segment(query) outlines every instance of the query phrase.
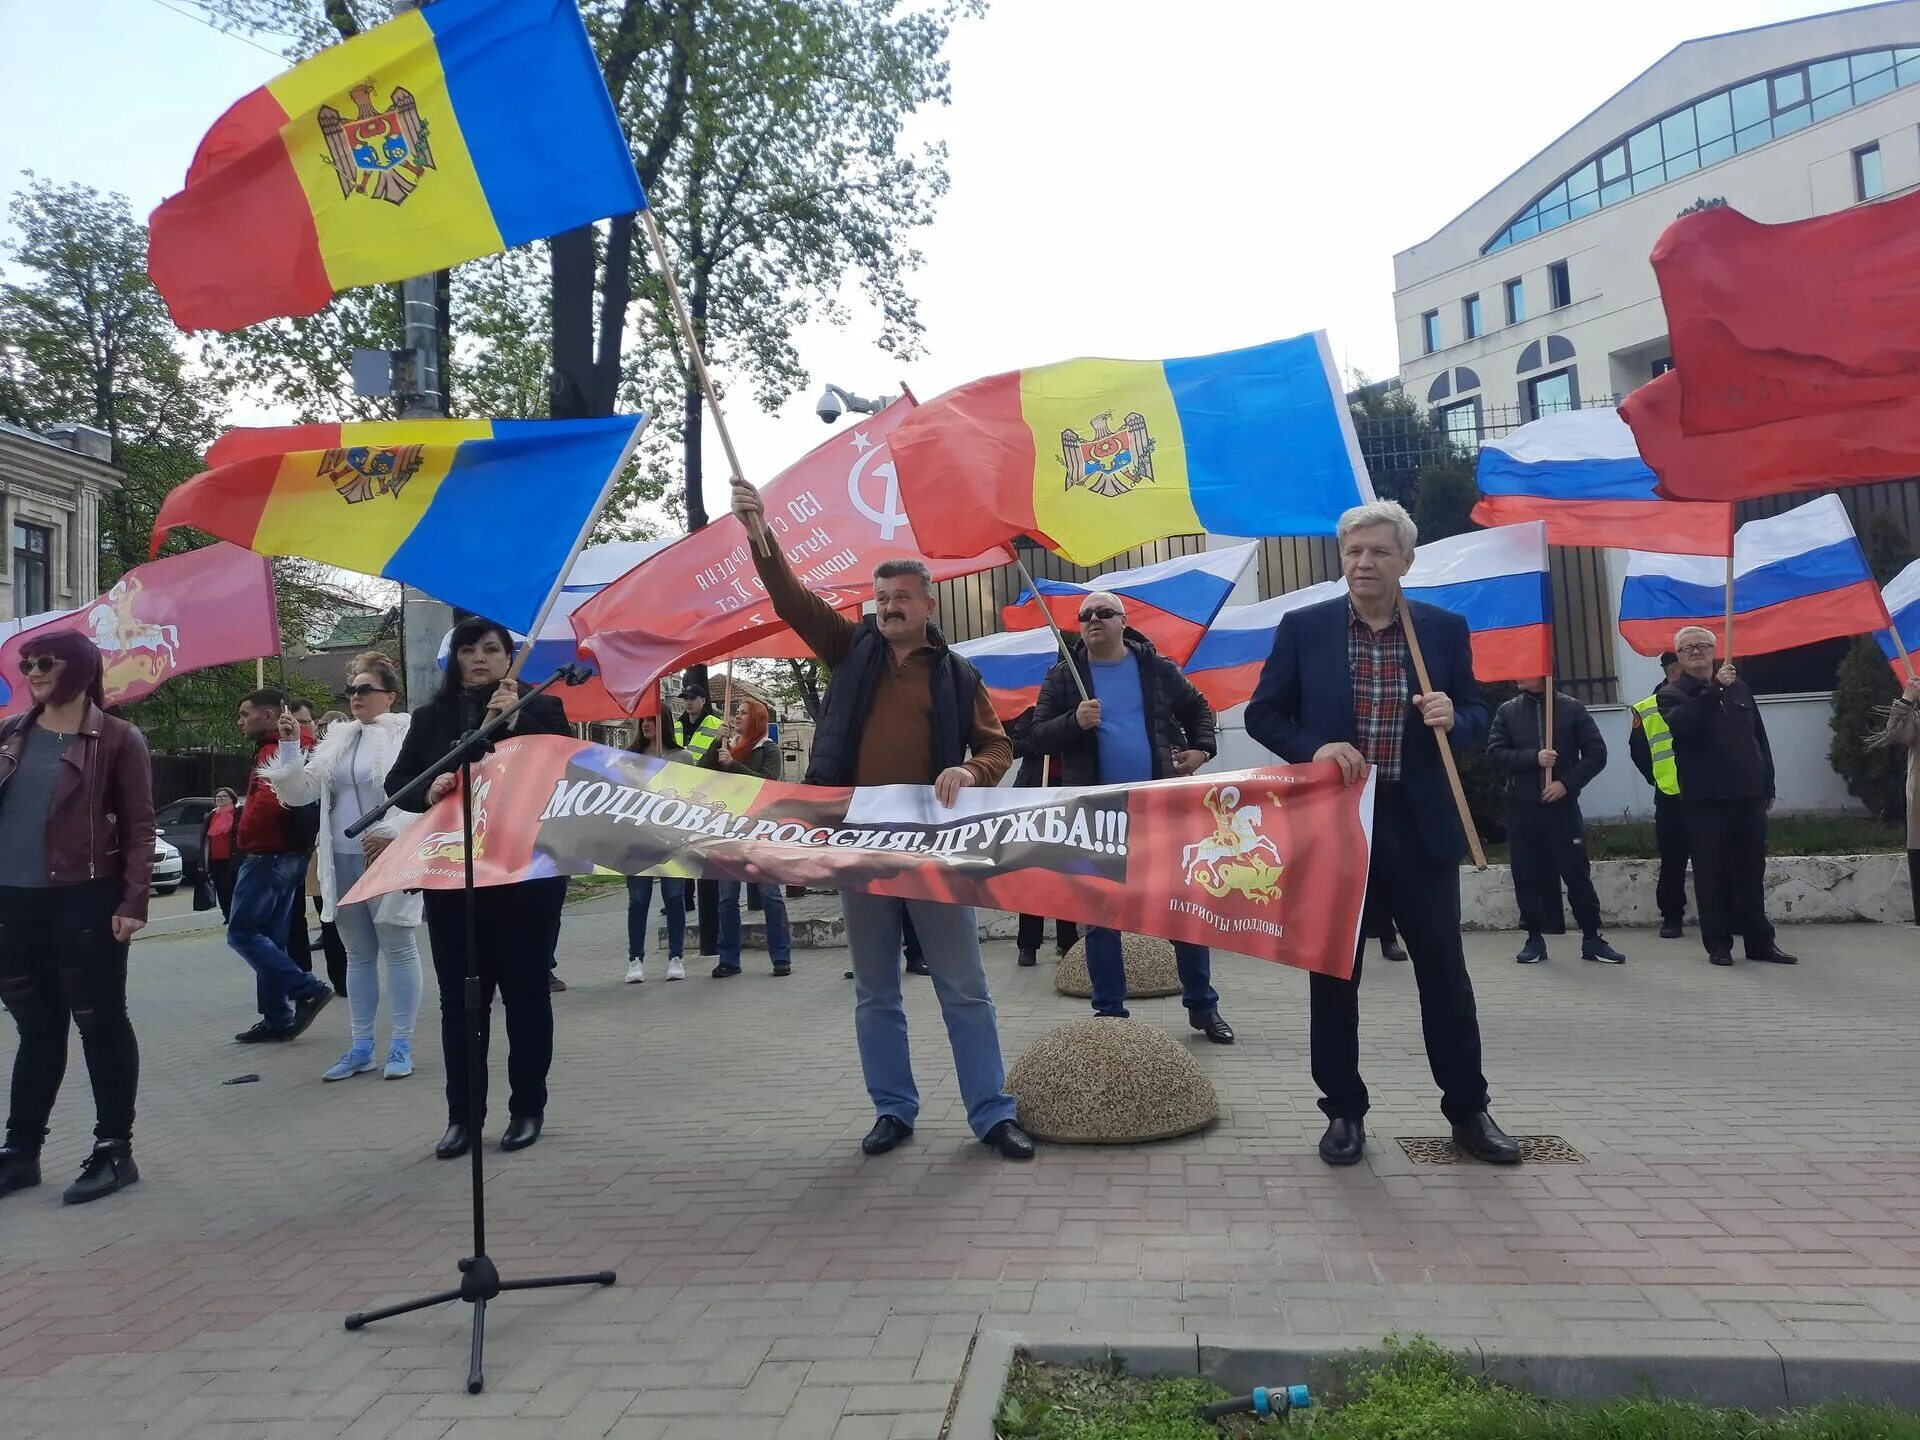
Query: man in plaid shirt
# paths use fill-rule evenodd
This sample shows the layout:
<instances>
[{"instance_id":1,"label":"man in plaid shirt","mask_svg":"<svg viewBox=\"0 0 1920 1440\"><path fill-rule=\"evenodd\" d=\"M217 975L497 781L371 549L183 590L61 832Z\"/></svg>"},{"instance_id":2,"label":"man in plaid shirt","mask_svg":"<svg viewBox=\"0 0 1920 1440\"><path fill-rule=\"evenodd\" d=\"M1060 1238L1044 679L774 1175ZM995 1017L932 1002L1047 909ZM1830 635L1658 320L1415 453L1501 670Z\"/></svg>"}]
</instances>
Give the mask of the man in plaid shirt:
<instances>
[{"instance_id":1,"label":"man in plaid shirt","mask_svg":"<svg viewBox=\"0 0 1920 1440\"><path fill-rule=\"evenodd\" d=\"M1455 1140L1466 1152L1488 1163L1515 1164L1520 1150L1490 1117L1475 1000L1460 941L1459 868L1466 844L1441 759L1440 743L1471 751L1484 743L1489 716L1472 669L1468 629L1459 615L1403 598L1398 582L1412 564L1418 531L1397 502L1374 502L1347 511L1338 522L1338 545L1349 594L1284 616L1247 713L1247 732L1288 763L1332 762L1349 785L1374 771L1376 795L1365 932L1390 918L1403 937L1418 980L1426 1051ZM1329 1123L1318 1149L1329 1164L1350 1165L1364 1158L1368 1093L1358 1066L1358 988L1362 964L1356 952L1351 979L1311 975L1311 1064ZM1432 684L1431 693L1419 693L1406 627L1413 625Z\"/></svg>"}]
</instances>

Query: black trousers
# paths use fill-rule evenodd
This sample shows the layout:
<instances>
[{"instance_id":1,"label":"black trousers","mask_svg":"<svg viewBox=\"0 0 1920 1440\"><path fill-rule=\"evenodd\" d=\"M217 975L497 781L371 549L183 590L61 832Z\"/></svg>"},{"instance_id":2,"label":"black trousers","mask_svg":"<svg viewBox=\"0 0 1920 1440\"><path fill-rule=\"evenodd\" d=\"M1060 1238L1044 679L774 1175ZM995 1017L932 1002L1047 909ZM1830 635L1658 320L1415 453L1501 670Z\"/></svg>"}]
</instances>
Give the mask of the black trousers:
<instances>
[{"instance_id":1,"label":"black trousers","mask_svg":"<svg viewBox=\"0 0 1920 1440\"><path fill-rule=\"evenodd\" d=\"M1596 933L1601 925L1599 902L1591 880L1589 860L1584 842L1584 821L1577 802L1570 797L1549 805L1509 799L1506 812L1512 877L1523 929L1532 934L1561 929L1561 888L1564 882L1566 899L1584 934Z\"/></svg>"},{"instance_id":2,"label":"black trousers","mask_svg":"<svg viewBox=\"0 0 1920 1440\"><path fill-rule=\"evenodd\" d=\"M476 890L476 958L489 1036L492 1000L497 990L505 1011L511 1115L537 1117L544 1115L553 1050L553 1016L547 961L568 881L562 876ZM439 989L449 1124L468 1122L468 1029L464 993L467 946L463 893L458 891L427 891L422 898ZM486 1111L486 1055L482 1052L480 1114Z\"/></svg>"},{"instance_id":3,"label":"black trousers","mask_svg":"<svg viewBox=\"0 0 1920 1440\"><path fill-rule=\"evenodd\" d=\"M703 879L692 882L696 908L700 952L702 956L717 957L719 953L718 934L718 880Z\"/></svg>"},{"instance_id":4,"label":"black trousers","mask_svg":"<svg viewBox=\"0 0 1920 1440\"><path fill-rule=\"evenodd\" d=\"M41 888L0 888L0 999L18 1027L20 1039L13 1069L6 1134L7 1144L37 1155L67 1066L69 1021L79 1029L95 1100L97 1139L131 1139L139 1065L138 1047L126 1008L128 946L114 941L110 921L123 892L119 880Z\"/></svg>"},{"instance_id":5,"label":"black trousers","mask_svg":"<svg viewBox=\"0 0 1920 1440\"><path fill-rule=\"evenodd\" d=\"M1434 858L1421 841L1397 785L1382 783L1377 790L1373 849L1366 901L1370 929L1383 918L1394 921L1408 951L1419 992L1426 1051L1448 1120L1458 1123L1488 1109L1488 1089L1483 1073L1476 1003L1462 948L1458 862ZM1323 1096L1319 1107L1331 1118L1362 1119L1369 1109L1369 1095L1359 1070L1359 987L1362 959L1357 951L1350 981L1316 973L1309 978L1312 1074Z\"/></svg>"},{"instance_id":6,"label":"black trousers","mask_svg":"<svg viewBox=\"0 0 1920 1440\"><path fill-rule=\"evenodd\" d=\"M1708 951L1730 947L1736 934L1743 937L1748 955L1768 950L1774 943L1774 929L1766 917L1764 903L1767 816L1766 805L1762 799L1698 799L1683 795L1687 832L1692 855L1702 943Z\"/></svg>"},{"instance_id":7,"label":"black trousers","mask_svg":"<svg viewBox=\"0 0 1920 1440\"><path fill-rule=\"evenodd\" d=\"M1045 917L1022 913L1019 918L1017 944L1020 949L1038 951L1044 939ZM1079 939L1079 927L1074 921L1055 921L1057 950L1064 955Z\"/></svg>"},{"instance_id":8,"label":"black trousers","mask_svg":"<svg viewBox=\"0 0 1920 1440\"><path fill-rule=\"evenodd\" d=\"M1678 923L1683 919L1687 907L1686 882L1690 847L1682 797L1655 792L1655 833L1660 862L1656 899L1663 920Z\"/></svg>"},{"instance_id":9,"label":"black trousers","mask_svg":"<svg viewBox=\"0 0 1920 1440\"><path fill-rule=\"evenodd\" d=\"M1910 896L1913 906L1915 923L1920 925L1920 848L1910 848L1907 852L1910 886Z\"/></svg>"},{"instance_id":10,"label":"black trousers","mask_svg":"<svg viewBox=\"0 0 1920 1440\"><path fill-rule=\"evenodd\" d=\"M312 974L313 962L307 907L310 903L317 913L322 902L318 896L300 899L293 910L285 943L289 958L303 971ZM347 958L344 946L334 923L322 921L320 925L323 955L330 984L337 994L344 996L347 990Z\"/></svg>"},{"instance_id":11,"label":"black trousers","mask_svg":"<svg viewBox=\"0 0 1920 1440\"><path fill-rule=\"evenodd\" d=\"M235 861L230 858L208 862L207 871L214 886L219 908L223 921L230 918L233 894L238 867Z\"/></svg>"}]
</instances>

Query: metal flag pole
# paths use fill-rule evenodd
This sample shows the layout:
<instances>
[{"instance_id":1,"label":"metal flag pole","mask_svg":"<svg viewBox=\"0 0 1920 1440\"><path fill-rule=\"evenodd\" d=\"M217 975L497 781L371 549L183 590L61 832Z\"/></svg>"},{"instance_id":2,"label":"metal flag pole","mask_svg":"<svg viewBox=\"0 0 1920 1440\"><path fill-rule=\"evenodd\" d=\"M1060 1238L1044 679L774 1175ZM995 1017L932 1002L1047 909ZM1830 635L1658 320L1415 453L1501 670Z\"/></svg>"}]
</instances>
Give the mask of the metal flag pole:
<instances>
[{"instance_id":1,"label":"metal flag pole","mask_svg":"<svg viewBox=\"0 0 1920 1440\"><path fill-rule=\"evenodd\" d=\"M1065 662L1083 702L1092 699L1077 667L1073 664L1068 644L1061 629L1038 589L1037 584L1015 548L1014 560L1035 603L1039 608L1053 632L1061 655Z\"/></svg>"},{"instance_id":2,"label":"metal flag pole","mask_svg":"<svg viewBox=\"0 0 1920 1440\"><path fill-rule=\"evenodd\" d=\"M1439 749L1442 762L1476 869L1485 871L1488 867L1481 841L1474 824L1447 734L1435 728L1432 732ZM1409 648L1410 656L1422 694L1433 694L1430 679L1411 616L1401 595L1398 607Z\"/></svg>"},{"instance_id":3,"label":"metal flag pole","mask_svg":"<svg viewBox=\"0 0 1920 1440\"><path fill-rule=\"evenodd\" d=\"M1554 700L1555 684L1553 675L1549 672L1545 677L1544 710L1544 732L1541 748L1554 749L1555 728L1554 723ZM1552 781L1553 769L1542 770L1541 779L1543 796ZM1423 676L1422 683L1424 691L1425 682Z\"/></svg>"},{"instance_id":4,"label":"metal flag pole","mask_svg":"<svg viewBox=\"0 0 1920 1440\"><path fill-rule=\"evenodd\" d=\"M715 423L730 469L730 476L744 478L744 473L733 444L699 344L666 253L662 236L650 209L642 209L640 216L647 233L681 333ZM761 555L771 557L772 551L768 536L761 521L756 517L749 526L753 541Z\"/></svg>"},{"instance_id":5,"label":"metal flag pole","mask_svg":"<svg viewBox=\"0 0 1920 1440\"><path fill-rule=\"evenodd\" d=\"M1722 663L1731 663L1733 656L1733 640L1735 597L1735 583L1734 556L1729 552L1726 563L1724 614L1724 639Z\"/></svg>"}]
</instances>

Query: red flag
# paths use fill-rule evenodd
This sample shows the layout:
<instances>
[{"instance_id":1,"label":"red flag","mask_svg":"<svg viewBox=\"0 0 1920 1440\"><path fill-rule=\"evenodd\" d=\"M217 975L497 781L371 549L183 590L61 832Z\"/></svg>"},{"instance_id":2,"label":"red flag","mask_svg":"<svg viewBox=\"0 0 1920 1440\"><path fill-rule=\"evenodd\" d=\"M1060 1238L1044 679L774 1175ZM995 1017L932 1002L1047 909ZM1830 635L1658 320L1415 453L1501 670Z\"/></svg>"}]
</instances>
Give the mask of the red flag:
<instances>
[{"instance_id":1,"label":"red flag","mask_svg":"<svg viewBox=\"0 0 1920 1440\"><path fill-rule=\"evenodd\" d=\"M1739 431L1797 417L1828 415L1911 396L1920 361L1920 193L1800 221L1766 226L1726 206L1687 214L1668 227L1650 253L1668 320L1675 366L1682 377L1681 423L1688 436Z\"/></svg>"},{"instance_id":2,"label":"red flag","mask_svg":"<svg viewBox=\"0 0 1920 1440\"><path fill-rule=\"evenodd\" d=\"M1618 410L1631 427L1640 455L1658 477L1657 492L1671 500L1730 502L1778 493L1825 492L1840 487L1909 478L1920 473L1920 397L1886 401L1835 414L1801 416L1727 434L1689 434L1683 427L1684 387L1678 371L1666 373L1627 396Z\"/></svg>"},{"instance_id":3,"label":"red flag","mask_svg":"<svg viewBox=\"0 0 1920 1440\"><path fill-rule=\"evenodd\" d=\"M573 626L583 651L591 655L615 700L629 705L673 669L734 654L762 654L755 644L785 626L777 618L754 569L747 532L736 518L728 514L643 562L574 611ZM888 447L889 436L913 408L906 399L821 444L762 488L768 528L804 583L838 609L855 607L871 596L871 569L884 560L913 557L927 563L937 581L1011 563L1011 553L1001 548L963 559L930 559L923 554L905 513Z\"/></svg>"},{"instance_id":4,"label":"red flag","mask_svg":"<svg viewBox=\"0 0 1920 1440\"><path fill-rule=\"evenodd\" d=\"M0 687L11 688L0 705L0 715L24 712L33 703L25 686L13 683L23 642L31 636L56 629L77 631L90 637L102 652L104 695L109 706L132 703L148 695L172 675L278 652L280 641L269 560L236 546L221 543L137 566L98 599L8 637L0 646Z\"/></svg>"}]
</instances>

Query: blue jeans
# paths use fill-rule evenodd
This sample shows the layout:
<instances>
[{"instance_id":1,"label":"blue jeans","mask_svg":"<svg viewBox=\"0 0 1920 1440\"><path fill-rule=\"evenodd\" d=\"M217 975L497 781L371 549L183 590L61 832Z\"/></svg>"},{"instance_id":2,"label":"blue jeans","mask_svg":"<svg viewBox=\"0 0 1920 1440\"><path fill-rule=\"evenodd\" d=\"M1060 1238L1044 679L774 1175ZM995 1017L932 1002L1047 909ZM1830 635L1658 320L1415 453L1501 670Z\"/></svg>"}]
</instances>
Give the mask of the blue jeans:
<instances>
[{"instance_id":1,"label":"blue jeans","mask_svg":"<svg viewBox=\"0 0 1920 1440\"><path fill-rule=\"evenodd\" d=\"M394 1041L411 1039L422 999L423 975L416 926L391 925L375 920L376 901L337 906L335 924L347 954L347 994L352 1040L371 1044L380 996L380 960L385 956L391 996L391 1033ZM334 851L335 876L339 893L344 895L368 868L362 850Z\"/></svg>"},{"instance_id":2,"label":"blue jeans","mask_svg":"<svg viewBox=\"0 0 1920 1440\"><path fill-rule=\"evenodd\" d=\"M841 899L855 978L856 1036L866 1085L877 1114L893 1116L911 1128L918 1116L919 1098L910 1066L907 1023L902 1000L902 922L909 913L920 939L949 1036L959 1084L973 1132L983 1139L996 1125L1015 1116L1015 1101L1005 1090L1005 1072L997 1032L997 1019L980 956L977 919L972 907L843 891Z\"/></svg>"},{"instance_id":3,"label":"blue jeans","mask_svg":"<svg viewBox=\"0 0 1920 1440\"><path fill-rule=\"evenodd\" d=\"M1127 1017L1125 976L1120 934L1114 930L1091 926L1086 935L1086 959L1092 990L1092 1007L1098 1015ZM1202 1015L1217 1008L1219 998L1210 983L1210 952L1206 947L1184 942L1173 942L1178 970L1183 985L1183 1003L1192 1015Z\"/></svg>"},{"instance_id":4,"label":"blue jeans","mask_svg":"<svg viewBox=\"0 0 1920 1440\"><path fill-rule=\"evenodd\" d=\"M741 963L742 900L743 882L722 879L718 885L718 960L721 965L738 968ZM791 964L790 934L783 887L778 884L757 882L765 917L768 950L773 966L784 967Z\"/></svg>"},{"instance_id":5,"label":"blue jeans","mask_svg":"<svg viewBox=\"0 0 1920 1440\"><path fill-rule=\"evenodd\" d=\"M284 943L297 906L304 905L303 890L309 862L307 853L252 854L243 857L236 879L228 928L228 944L257 974L257 1009L268 1028L283 1029L292 1026L295 1002L331 989L325 980L301 970L288 955Z\"/></svg>"},{"instance_id":6,"label":"blue jeans","mask_svg":"<svg viewBox=\"0 0 1920 1440\"><path fill-rule=\"evenodd\" d=\"M669 959L683 957L686 922L686 883L679 878L644 876L627 876L629 955L630 961L644 958L650 908L656 884L661 893L667 926Z\"/></svg>"}]
</instances>

